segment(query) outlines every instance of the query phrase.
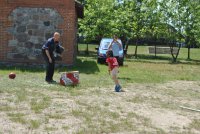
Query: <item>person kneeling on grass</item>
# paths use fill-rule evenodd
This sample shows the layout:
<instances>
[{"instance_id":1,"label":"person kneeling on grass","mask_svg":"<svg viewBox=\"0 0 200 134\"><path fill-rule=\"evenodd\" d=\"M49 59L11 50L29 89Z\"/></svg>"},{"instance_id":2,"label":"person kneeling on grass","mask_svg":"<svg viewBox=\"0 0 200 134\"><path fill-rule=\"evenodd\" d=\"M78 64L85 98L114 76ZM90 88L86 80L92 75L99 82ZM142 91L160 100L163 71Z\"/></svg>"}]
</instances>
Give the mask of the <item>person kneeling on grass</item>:
<instances>
[{"instance_id":1,"label":"person kneeling on grass","mask_svg":"<svg viewBox=\"0 0 200 134\"><path fill-rule=\"evenodd\" d=\"M113 81L114 79L115 85L115 91L118 92L123 92L122 87L120 85L117 77L118 71L119 66L116 58L114 56L113 58L113 53L110 49L106 54L107 54L107 58L106 61L108 64L109 71L108 69L109 73L110 74L111 74Z\"/></svg>"}]
</instances>

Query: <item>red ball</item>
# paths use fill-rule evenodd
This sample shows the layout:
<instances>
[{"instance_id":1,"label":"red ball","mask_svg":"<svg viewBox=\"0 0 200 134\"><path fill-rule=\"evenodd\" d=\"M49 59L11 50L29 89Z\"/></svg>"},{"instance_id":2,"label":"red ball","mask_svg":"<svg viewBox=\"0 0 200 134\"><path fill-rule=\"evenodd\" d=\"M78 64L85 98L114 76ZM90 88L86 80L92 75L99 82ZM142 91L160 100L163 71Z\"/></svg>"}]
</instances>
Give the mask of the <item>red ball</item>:
<instances>
[{"instance_id":1,"label":"red ball","mask_svg":"<svg viewBox=\"0 0 200 134\"><path fill-rule=\"evenodd\" d=\"M10 80L11 79L15 79L16 75L15 73L11 72L9 75Z\"/></svg>"}]
</instances>

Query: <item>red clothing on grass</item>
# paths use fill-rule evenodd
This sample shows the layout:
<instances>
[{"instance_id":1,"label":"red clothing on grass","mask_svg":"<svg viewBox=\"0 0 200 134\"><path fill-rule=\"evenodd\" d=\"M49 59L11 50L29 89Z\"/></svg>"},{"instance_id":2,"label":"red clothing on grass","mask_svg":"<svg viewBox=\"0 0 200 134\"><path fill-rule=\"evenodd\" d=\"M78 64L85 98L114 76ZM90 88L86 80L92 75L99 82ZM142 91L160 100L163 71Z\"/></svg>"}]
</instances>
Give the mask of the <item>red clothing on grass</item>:
<instances>
[{"instance_id":1,"label":"red clothing on grass","mask_svg":"<svg viewBox=\"0 0 200 134\"><path fill-rule=\"evenodd\" d=\"M105 60L107 61L105 62L110 63L111 70L113 70L113 68L118 67L118 63L116 58L114 57L110 57Z\"/></svg>"}]
</instances>

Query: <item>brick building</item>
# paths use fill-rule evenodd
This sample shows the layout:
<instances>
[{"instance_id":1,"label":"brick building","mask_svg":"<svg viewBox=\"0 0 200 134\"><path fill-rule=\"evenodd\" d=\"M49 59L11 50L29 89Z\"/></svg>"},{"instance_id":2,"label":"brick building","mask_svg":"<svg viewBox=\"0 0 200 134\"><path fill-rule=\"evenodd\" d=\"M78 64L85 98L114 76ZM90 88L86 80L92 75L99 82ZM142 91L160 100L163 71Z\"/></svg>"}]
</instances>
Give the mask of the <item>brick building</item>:
<instances>
[{"instance_id":1,"label":"brick building","mask_svg":"<svg viewBox=\"0 0 200 134\"><path fill-rule=\"evenodd\" d=\"M46 39L52 36L55 31L61 32L61 39L62 45L65 49L63 56L63 60L59 63L66 65L72 65L76 57L76 46L77 24L77 19L83 17L83 9L82 5L78 3L74 0L0 0L0 63L10 63L33 64L39 64L43 63L41 52L41 47Z\"/></svg>"}]
</instances>

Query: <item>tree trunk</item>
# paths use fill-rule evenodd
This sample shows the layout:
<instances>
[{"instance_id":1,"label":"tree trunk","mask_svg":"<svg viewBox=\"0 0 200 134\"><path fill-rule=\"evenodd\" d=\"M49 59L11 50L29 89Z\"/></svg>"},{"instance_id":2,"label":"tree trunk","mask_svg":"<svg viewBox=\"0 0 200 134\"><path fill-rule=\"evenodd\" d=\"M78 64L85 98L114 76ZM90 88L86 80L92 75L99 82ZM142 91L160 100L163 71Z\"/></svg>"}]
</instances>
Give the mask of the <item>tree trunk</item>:
<instances>
[{"instance_id":1,"label":"tree trunk","mask_svg":"<svg viewBox=\"0 0 200 134\"><path fill-rule=\"evenodd\" d=\"M181 46L180 44L178 50L178 51L175 58L174 62L177 62L177 60Z\"/></svg>"},{"instance_id":2,"label":"tree trunk","mask_svg":"<svg viewBox=\"0 0 200 134\"><path fill-rule=\"evenodd\" d=\"M174 57L173 51L173 47L174 46L170 47L171 51L171 54L173 59L173 63L176 63L177 61L177 60L181 46L181 44L179 44L177 53L176 53Z\"/></svg>"},{"instance_id":3,"label":"tree trunk","mask_svg":"<svg viewBox=\"0 0 200 134\"><path fill-rule=\"evenodd\" d=\"M185 43L188 49L188 55L187 59L190 60L190 48L191 48L190 44L189 40L190 42L190 37L188 36L186 36Z\"/></svg>"},{"instance_id":4,"label":"tree trunk","mask_svg":"<svg viewBox=\"0 0 200 134\"><path fill-rule=\"evenodd\" d=\"M134 53L136 60L137 58L137 52L138 44L138 40L137 38L136 43L135 54Z\"/></svg>"},{"instance_id":5,"label":"tree trunk","mask_svg":"<svg viewBox=\"0 0 200 134\"><path fill-rule=\"evenodd\" d=\"M127 55L128 48L129 40L128 38L126 42L125 42L124 55Z\"/></svg>"},{"instance_id":6,"label":"tree trunk","mask_svg":"<svg viewBox=\"0 0 200 134\"><path fill-rule=\"evenodd\" d=\"M176 61L175 57L173 53L173 45L171 46L170 44L170 50L172 58L172 61L175 62Z\"/></svg>"},{"instance_id":7,"label":"tree trunk","mask_svg":"<svg viewBox=\"0 0 200 134\"><path fill-rule=\"evenodd\" d=\"M86 53L88 56L89 52L88 44L87 42Z\"/></svg>"},{"instance_id":8,"label":"tree trunk","mask_svg":"<svg viewBox=\"0 0 200 134\"><path fill-rule=\"evenodd\" d=\"M174 49L174 47L172 43L171 46L169 42L169 44L172 57L172 61L173 63L177 62L177 60L179 53L181 45L179 44L177 53L175 54L173 53Z\"/></svg>"},{"instance_id":9,"label":"tree trunk","mask_svg":"<svg viewBox=\"0 0 200 134\"><path fill-rule=\"evenodd\" d=\"M77 41L77 52L79 55L79 45L78 47L79 43Z\"/></svg>"},{"instance_id":10,"label":"tree trunk","mask_svg":"<svg viewBox=\"0 0 200 134\"><path fill-rule=\"evenodd\" d=\"M190 60L190 45L188 45L188 58L186 59Z\"/></svg>"}]
</instances>

